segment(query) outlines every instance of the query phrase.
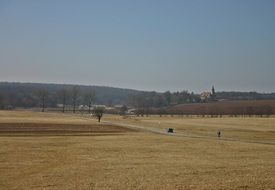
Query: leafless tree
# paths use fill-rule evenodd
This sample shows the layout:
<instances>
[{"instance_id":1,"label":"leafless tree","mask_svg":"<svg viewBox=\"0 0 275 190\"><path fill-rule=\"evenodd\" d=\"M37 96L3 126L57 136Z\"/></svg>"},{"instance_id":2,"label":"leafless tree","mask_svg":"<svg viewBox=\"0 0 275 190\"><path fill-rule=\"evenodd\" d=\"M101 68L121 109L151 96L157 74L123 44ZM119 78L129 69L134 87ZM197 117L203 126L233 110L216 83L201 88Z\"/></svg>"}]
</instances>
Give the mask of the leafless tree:
<instances>
[{"instance_id":1,"label":"leafless tree","mask_svg":"<svg viewBox=\"0 0 275 190\"><path fill-rule=\"evenodd\" d=\"M65 112L65 108L69 94L68 90L65 88L62 89L57 92L58 99L59 98L62 104L62 110L63 114Z\"/></svg>"},{"instance_id":2,"label":"leafless tree","mask_svg":"<svg viewBox=\"0 0 275 190\"><path fill-rule=\"evenodd\" d=\"M96 95L95 91L91 89L90 90L90 91L85 94L84 97L85 103L87 103L89 108L88 112L91 113L92 102L93 103L94 102Z\"/></svg>"},{"instance_id":3,"label":"leafless tree","mask_svg":"<svg viewBox=\"0 0 275 190\"><path fill-rule=\"evenodd\" d=\"M80 95L80 91L79 87L75 86L73 86L71 90L71 94L73 106L73 113L75 113L78 100L79 100Z\"/></svg>"},{"instance_id":4,"label":"leafless tree","mask_svg":"<svg viewBox=\"0 0 275 190\"><path fill-rule=\"evenodd\" d=\"M49 93L48 93L47 89L41 88L42 89L37 89L39 90L35 91L35 96L38 98L40 106L42 109L41 111L44 112L46 107L46 101L48 97Z\"/></svg>"},{"instance_id":5,"label":"leafless tree","mask_svg":"<svg viewBox=\"0 0 275 190\"><path fill-rule=\"evenodd\" d=\"M98 122L100 122L104 112L104 108L101 108L99 107L94 109L94 113L98 120Z\"/></svg>"}]
</instances>

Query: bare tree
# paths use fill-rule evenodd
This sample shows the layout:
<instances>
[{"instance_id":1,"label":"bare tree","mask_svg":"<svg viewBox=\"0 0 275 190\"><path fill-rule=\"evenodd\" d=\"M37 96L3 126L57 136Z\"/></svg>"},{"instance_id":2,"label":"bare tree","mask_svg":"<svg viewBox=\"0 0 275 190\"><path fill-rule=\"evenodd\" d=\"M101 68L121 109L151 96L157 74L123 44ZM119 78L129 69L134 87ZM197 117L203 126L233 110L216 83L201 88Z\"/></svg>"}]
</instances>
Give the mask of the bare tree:
<instances>
[{"instance_id":1,"label":"bare tree","mask_svg":"<svg viewBox=\"0 0 275 190\"><path fill-rule=\"evenodd\" d=\"M95 91L91 89L89 89L91 90L84 95L84 99L85 103L87 103L89 108L88 112L91 113L92 102L93 103L94 102L96 95Z\"/></svg>"},{"instance_id":2,"label":"bare tree","mask_svg":"<svg viewBox=\"0 0 275 190\"><path fill-rule=\"evenodd\" d=\"M98 107L94 109L94 113L96 117L98 120L98 122L100 122L104 112L104 108Z\"/></svg>"},{"instance_id":3,"label":"bare tree","mask_svg":"<svg viewBox=\"0 0 275 190\"><path fill-rule=\"evenodd\" d=\"M58 99L59 98L62 104L62 110L63 114L65 112L65 108L69 94L68 90L65 88L62 89L57 92Z\"/></svg>"},{"instance_id":4,"label":"bare tree","mask_svg":"<svg viewBox=\"0 0 275 190\"><path fill-rule=\"evenodd\" d=\"M75 113L78 100L79 100L80 95L80 91L79 87L75 86L73 88L72 86L71 93L72 100L73 106L73 113Z\"/></svg>"},{"instance_id":5,"label":"bare tree","mask_svg":"<svg viewBox=\"0 0 275 190\"><path fill-rule=\"evenodd\" d=\"M41 111L44 112L46 107L46 101L48 97L49 93L48 93L47 89L41 88L42 89L37 89L39 90L35 91L35 96L38 98L40 106L42 109Z\"/></svg>"}]
</instances>

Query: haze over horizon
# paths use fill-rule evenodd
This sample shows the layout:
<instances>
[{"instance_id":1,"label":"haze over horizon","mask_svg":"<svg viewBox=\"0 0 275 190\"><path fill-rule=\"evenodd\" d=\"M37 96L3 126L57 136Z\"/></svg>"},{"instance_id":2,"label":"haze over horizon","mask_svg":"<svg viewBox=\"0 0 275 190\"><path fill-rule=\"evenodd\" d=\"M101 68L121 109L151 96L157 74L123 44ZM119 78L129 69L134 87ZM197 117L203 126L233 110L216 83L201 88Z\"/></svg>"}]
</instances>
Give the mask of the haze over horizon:
<instances>
[{"instance_id":1,"label":"haze over horizon","mask_svg":"<svg viewBox=\"0 0 275 190\"><path fill-rule=\"evenodd\" d=\"M187 90L197 92L208 90L214 85L218 91L244 91L275 92L275 1L269 0L262 1L258 0L224 1L217 0L199 1L106 1L20 1L5 1L0 1L0 81L23 82L54 83L97 85L153 91L176 91Z\"/></svg>"}]
</instances>

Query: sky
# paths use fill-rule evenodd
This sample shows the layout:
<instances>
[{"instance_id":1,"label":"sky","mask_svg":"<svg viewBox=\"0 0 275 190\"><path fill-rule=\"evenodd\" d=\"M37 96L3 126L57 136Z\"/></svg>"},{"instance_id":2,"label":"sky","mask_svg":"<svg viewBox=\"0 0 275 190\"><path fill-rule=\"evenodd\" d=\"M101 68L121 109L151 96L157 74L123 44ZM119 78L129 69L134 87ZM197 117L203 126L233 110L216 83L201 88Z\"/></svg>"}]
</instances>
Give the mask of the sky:
<instances>
[{"instance_id":1,"label":"sky","mask_svg":"<svg viewBox=\"0 0 275 190\"><path fill-rule=\"evenodd\" d=\"M275 92L275 0L124 0L73 1L67 0L23 0L12 1L0 0L0 81L21 82L33 82L96 85L100 85L162 92L167 90L174 91L188 90L196 92L209 91L214 84L216 91L244 91Z\"/></svg>"}]
</instances>

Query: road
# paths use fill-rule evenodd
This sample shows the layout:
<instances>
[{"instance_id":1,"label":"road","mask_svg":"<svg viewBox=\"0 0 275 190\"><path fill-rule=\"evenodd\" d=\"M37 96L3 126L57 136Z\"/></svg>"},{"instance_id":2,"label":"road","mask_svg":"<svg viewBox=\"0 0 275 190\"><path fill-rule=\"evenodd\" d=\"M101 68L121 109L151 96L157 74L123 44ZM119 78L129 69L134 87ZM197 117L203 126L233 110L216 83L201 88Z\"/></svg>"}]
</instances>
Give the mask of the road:
<instances>
[{"instance_id":1,"label":"road","mask_svg":"<svg viewBox=\"0 0 275 190\"><path fill-rule=\"evenodd\" d=\"M102 121L102 123L103 123L116 126L124 127L128 128L133 129L150 132L158 134L165 135L181 137L189 138L204 139L214 140L225 141L231 141L247 143L270 145L275 145L275 142L259 141L247 140L230 138L222 137L204 136L197 135L193 134L187 134L182 132L178 132L176 131L173 133L167 133L165 130L153 127L149 127L145 126L137 125L130 124L120 123L109 121Z\"/></svg>"}]
</instances>

